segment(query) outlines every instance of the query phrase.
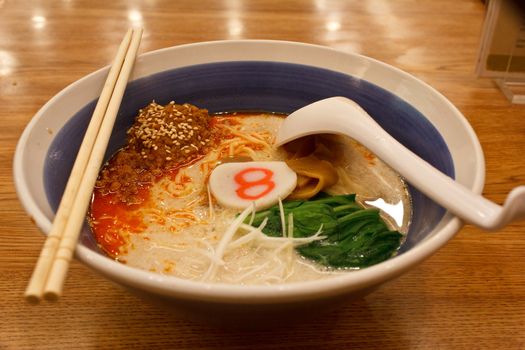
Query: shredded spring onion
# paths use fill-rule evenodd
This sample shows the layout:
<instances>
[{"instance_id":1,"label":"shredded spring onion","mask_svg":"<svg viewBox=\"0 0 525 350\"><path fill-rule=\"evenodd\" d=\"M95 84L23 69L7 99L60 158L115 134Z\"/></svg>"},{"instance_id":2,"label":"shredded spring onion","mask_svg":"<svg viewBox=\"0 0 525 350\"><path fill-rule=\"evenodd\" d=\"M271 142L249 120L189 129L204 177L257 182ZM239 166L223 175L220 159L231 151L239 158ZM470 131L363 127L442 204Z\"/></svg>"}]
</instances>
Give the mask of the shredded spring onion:
<instances>
[{"instance_id":1,"label":"shredded spring onion","mask_svg":"<svg viewBox=\"0 0 525 350\"><path fill-rule=\"evenodd\" d=\"M326 238L322 235L322 225L316 233L308 237L293 238L293 213L289 214L287 225L284 226L284 233L283 237L270 237L262 232L268 221L266 217L258 227L254 227L249 224L242 223L251 213L252 215L250 222L253 222L253 214L255 211L255 204L246 208L231 224L225 232L214 251L209 257L211 261L210 265L203 277L203 280L210 280L214 278L220 266L224 265L224 256L229 253L245 245L251 244L259 248L267 248L272 249L272 259L279 261L278 265L282 265L281 261L278 255L283 249L289 249L284 267L281 271L280 275L284 279L293 272L293 264L294 258L292 248ZM234 240L233 238L238 231L245 231L246 233L240 237ZM254 267L252 271L254 273L263 268ZM284 211L281 211L282 218L284 218Z\"/></svg>"}]
</instances>

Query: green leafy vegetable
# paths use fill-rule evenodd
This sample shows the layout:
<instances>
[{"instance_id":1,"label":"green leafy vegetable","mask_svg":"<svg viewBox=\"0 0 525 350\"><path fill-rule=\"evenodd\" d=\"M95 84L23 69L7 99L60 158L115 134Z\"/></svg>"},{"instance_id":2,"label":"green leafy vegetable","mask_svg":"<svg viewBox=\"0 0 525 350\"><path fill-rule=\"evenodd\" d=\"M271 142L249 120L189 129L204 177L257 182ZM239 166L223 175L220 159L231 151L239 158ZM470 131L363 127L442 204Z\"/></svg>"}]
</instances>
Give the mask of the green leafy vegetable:
<instances>
[{"instance_id":1,"label":"green leafy vegetable","mask_svg":"<svg viewBox=\"0 0 525 350\"><path fill-rule=\"evenodd\" d=\"M327 238L296 248L300 254L307 258L314 260L326 266L350 268L363 268L380 262L390 258L400 246L402 235L397 231L390 230L380 216L378 209L365 209L355 202L355 194L347 195L330 196L322 194L313 199L306 201L301 200L284 202L283 207L286 218L292 212L294 224L293 237L307 237L316 233L322 225L322 235ZM282 236L282 227L279 206L276 205L268 209L256 213L252 225L257 226L267 217L268 221L263 232L270 236Z\"/></svg>"}]
</instances>

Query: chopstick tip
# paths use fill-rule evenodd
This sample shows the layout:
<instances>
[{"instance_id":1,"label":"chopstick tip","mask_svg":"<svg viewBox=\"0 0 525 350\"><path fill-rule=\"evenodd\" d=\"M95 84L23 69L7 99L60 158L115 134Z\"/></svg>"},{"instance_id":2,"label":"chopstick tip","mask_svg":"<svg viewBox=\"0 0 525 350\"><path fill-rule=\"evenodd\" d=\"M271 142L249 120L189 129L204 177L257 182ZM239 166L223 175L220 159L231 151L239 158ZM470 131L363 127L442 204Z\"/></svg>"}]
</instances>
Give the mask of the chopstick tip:
<instances>
[{"instance_id":1,"label":"chopstick tip","mask_svg":"<svg viewBox=\"0 0 525 350\"><path fill-rule=\"evenodd\" d=\"M44 293L44 299L51 302L57 302L60 296L58 293L50 291Z\"/></svg>"},{"instance_id":2,"label":"chopstick tip","mask_svg":"<svg viewBox=\"0 0 525 350\"><path fill-rule=\"evenodd\" d=\"M41 299L39 296L32 294L26 294L25 297L26 301L29 303L34 305L39 304L39 303Z\"/></svg>"}]
</instances>

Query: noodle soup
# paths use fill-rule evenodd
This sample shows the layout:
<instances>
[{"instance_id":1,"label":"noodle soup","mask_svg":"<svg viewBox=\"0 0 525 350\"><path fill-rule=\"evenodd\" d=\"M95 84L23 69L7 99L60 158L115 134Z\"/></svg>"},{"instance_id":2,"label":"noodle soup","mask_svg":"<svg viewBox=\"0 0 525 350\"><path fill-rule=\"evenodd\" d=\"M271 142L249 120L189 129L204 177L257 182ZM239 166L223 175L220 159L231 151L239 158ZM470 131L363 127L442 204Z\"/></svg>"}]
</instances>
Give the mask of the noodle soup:
<instances>
[{"instance_id":1,"label":"noodle soup","mask_svg":"<svg viewBox=\"0 0 525 350\"><path fill-rule=\"evenodd\" d=\"M232 113L209 117L193 106L172 104L165 106L153 104L141 111L137 120L143 121L130 129L128 146L116 154L104 167L97 183L89 215L90 224L99 245L108 255L125 264L142 269L193 280L238 284L274 284L317 279L348 272L355 267L329 266L320 259L311 259L306 251L299 248L314 243L323 246L324 231L321 225L305 237L295 237L293 233L293 215L282 215L283 236L277 237L265 234L263 228L252 226L256 210L241 210L220 205L210 191L209 180L212 171L222 164L232 162L288 161L293 153L289 149L273 147L274 136L285 116L266 113ZM410 198L405 184L401 177L364 148L351 140L331 135L321 137L315 142L330 151L326 160L337 174L335 182L321 189L325 195L336 195L356 194L356 202L364 208L377 207L389 228L401 233L400 242L407 233L411 214ZM169 129L167 120L174 116L182 117L176 128ZM166 130L153 138L151 129ZM146 127L149 118L150 123L158 119L158 124Z\"/></svg>"}]
</instances>

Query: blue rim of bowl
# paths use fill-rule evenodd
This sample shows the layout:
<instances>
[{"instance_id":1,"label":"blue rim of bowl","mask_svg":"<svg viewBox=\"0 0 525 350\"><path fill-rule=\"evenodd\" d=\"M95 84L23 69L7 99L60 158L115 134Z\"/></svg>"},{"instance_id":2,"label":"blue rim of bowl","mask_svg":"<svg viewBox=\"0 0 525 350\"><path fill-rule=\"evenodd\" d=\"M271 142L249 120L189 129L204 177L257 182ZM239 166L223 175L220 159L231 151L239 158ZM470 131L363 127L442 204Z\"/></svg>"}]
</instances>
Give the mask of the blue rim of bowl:
<instances>
[{"instance_id":1,"label":"blue rim of bowl","mask_svg":"<svg viewBox=\"0 0 525 350\"><path fill-rule=\"evenodd\" d=\"M124 144L127 130L132 123L138 110L154 100L161 104L166 104L173 100L178 103L192 103L213 113L236 111L262 111L288 114L310 103L332 96L345 96L357 102L388 132L403 144L445 174L454 177L454 168L450 153L445 142L435 127L418 111L402 99L370 82L334 71L315 67L281 62L239 61L195 65L161 72L129 82L106 154L106 160ZM70 119L58 133L49 148L44 173L44 182L48 199L53 209L57 209L82 138L97 101L93 100ZM445 210L413 187L409 186L413 204L413 217L407 237L400 250L401 255L427 236L445 214ZM84 227L80 242L93 249L98 248L88 228Z\"/></svg>"}]
</instances>

